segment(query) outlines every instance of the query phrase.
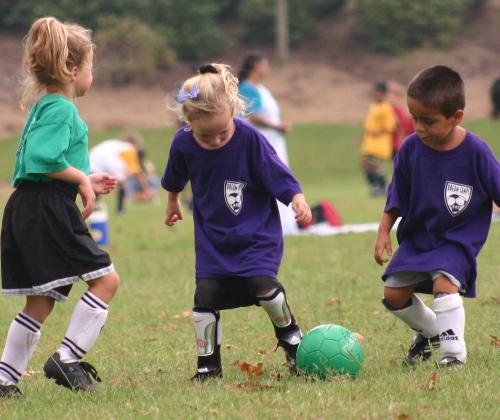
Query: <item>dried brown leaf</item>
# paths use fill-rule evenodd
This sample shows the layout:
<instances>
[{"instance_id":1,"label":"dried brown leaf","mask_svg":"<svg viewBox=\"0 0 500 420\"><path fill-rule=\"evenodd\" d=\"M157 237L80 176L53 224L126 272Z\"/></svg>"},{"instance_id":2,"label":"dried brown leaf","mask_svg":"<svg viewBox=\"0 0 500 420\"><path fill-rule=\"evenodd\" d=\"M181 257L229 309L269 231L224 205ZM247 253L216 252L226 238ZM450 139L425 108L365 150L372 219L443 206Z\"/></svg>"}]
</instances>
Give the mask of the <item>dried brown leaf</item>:
<instances>
[{"instance_id":1,"label":"dried brown leaf","mask_svg":"<svg viewBox=\"0 0 500 420\"><path fill-rule=\"evenodd\" d=\"M22 376L29 377L33 377L31 376L35 375L42 373L39 371L29 370L22 372Z\"/></svg>"},{"instance_id":2,"label":"dried brown leaf","mask_svg":"<svg viewBox=\"0 0 500 420\"><path fill-rule=\"evenodd\" d=\"M422 388L428 390L434 390L436 386L437 375L436 372L432 372L426 381L423 385Z\"/></svg>"},{"instance_id":3,"label":"dried brown leaf","mask_svg":"<svg viewBox=\"0 0 500 420\"><path fill-rule=\"evenodd\" d=\"M184 311L180 313L173 316L174 319L180 319L187 318L192 316L192 311Z\"/></svg>"},{"instance_id":4,"label":"dried brown leaf","mask_svg":"<svg viewBox=\"0 0 500 420\"><path fill-rule=\"evenodd\" d=\"M411 420L412 418L412 416L406 413L400 413L399 415L398 413L397 419L400 420Z\"/></svg>"},{"instance_id":5,"label":"dried brown leaf","mask_svg":"<svg viewBox=\"0 0 500 420\"><path fill-rule=\"evenodd\" d=\"M263 375L263 363L259 363L256 365L253 364L248 362L237 360L232 365L237 367L244 373L249 377L255 376L259 376Z\"/></svg>"},{"instance_id":6,"label":"dried brown leaf","mask_svg":"<svg viewBox=\"0 0 500 420\"><path fill-rule=\"evenodd\" d=\"M491 340L491 343L494 347L499 348L500 348L500 339L497 337L492 335L490 336Z\"/></svg>"},{"instance_id":7,"label":"dried brown leaf","mask_svg":"<svg viewBox=\"0 0 500 420\"><path fill-rule=\"evenodd\" d=\"M332 297L328 302L327 301L328 305L341 305L341 300L337 297Z\"/></svg>"}]
</instances>

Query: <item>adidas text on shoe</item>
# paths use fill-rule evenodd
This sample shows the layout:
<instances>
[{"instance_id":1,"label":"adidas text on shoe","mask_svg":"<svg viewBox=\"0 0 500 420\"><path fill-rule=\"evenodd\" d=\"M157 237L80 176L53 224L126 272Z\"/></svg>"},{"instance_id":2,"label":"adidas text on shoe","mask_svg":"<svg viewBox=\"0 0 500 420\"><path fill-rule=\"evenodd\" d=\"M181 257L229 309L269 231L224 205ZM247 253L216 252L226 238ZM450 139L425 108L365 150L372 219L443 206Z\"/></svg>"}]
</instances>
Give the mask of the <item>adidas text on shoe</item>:
<instances>
[{"instance_id":1,"label":"adidas text on shoe","mask_svg":"<svg viewBox=\"0 0 500 420\"><path fill-rule=\"evenodd\" d=\"M96 370L93 366L86 362L82 361L69 363L65 363L60 360L60 355L56 352L48 359L44 366L44 371L47 378L55 380L56 384L60 385L75 391L97 392L97 386L93 382L91 377L98 382L101 382Z\"/></svg>"}]
</instances>

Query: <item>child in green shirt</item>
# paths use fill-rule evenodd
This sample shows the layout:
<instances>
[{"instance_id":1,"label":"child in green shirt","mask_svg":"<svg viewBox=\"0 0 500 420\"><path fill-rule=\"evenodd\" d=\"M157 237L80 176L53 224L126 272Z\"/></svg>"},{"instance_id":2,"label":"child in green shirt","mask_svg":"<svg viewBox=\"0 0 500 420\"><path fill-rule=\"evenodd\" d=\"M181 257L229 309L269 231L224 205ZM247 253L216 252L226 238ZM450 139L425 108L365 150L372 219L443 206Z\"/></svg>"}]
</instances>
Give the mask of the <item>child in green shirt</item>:
<instances>
[{"instance_id":1,"label":"child in green shirt","mask_svg":"<svg viewBox=\"0 0 500 420\"><path fill-rule=\"evenodd\" d=\"M17 151L13 182L15 189L5 207L2 224L1 251L2 288L5 295L26 295L26 304L10 326L0 363L0 398L21 395L17 384L30 359L39 340L41 326L52 310L55 301L64 301L74 283L80 280L87 281L89 288L76 305L65 336L59 348L47 361L44 367L45 376L72 390L95 391L96 387L91 378L100 381L96 371L90 364L81 360L96 341L108 315L108 304L119 286L119 278L107 253L99 248L90 235L84 221L94 210L96 193L105 194L113 190L117 181L106 173L89 174L87 127L74 104L76 97L83 96L92 84L93 46L89 31L77 25L62 23L51 16L34 21L26 39L23 64L26 75L21 104L29 113ZM81 213L75 202L77 195L81 197L85 209Z\"/></svg>"}]
</instances>

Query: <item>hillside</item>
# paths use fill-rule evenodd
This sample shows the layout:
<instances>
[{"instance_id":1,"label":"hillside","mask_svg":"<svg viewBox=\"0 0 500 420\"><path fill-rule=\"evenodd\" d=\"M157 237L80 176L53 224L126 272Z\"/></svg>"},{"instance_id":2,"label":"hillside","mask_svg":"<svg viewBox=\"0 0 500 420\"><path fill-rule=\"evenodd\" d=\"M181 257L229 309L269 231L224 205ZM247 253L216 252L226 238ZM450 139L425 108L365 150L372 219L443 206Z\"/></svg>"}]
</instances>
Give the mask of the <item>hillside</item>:
<instances>
[{"instance_id":1,"label":"hillside","mask_svg":"<svg viewBox=\"0 0 500 420\"><path fill-rule=\"evenodd\" d=\"M370 100L370 90L374 81L391 79L406 84L413 74L423 67L437 63L450 65L460 71L465 78L467 89L467 119L486 117L489 112L489 87L493 79L500 76L500 0L489 0L481 13L471 17L454 44L445 50L434 50L430 47L394 57L367 51L361 43L350 36L351 17L348 9L334 18L319 22L316 35L292 54L290 63L280 67L274 61L270 50L269 55L273 67L266 84L279 100L284 118L294 123L307 122L358 122L362 120ZM190 64L181 64L176 69L161 73L147 86L132 86L116 89L96 85L87 96L79 101L79 107L90 128L96 130L111 128L157 128L172 124L172 119L166 109L166 95L173 92L177 84L190 73ZM0 50L2 54L0 65L0 137L20 131L24 116L16 106L16 93L21 55L21 36L0 35ZM245 48L234 48L213 60L230 63L236 70L245 52ZM96 81L99 76L97 69Z\"/></svg>"}]
</instances>

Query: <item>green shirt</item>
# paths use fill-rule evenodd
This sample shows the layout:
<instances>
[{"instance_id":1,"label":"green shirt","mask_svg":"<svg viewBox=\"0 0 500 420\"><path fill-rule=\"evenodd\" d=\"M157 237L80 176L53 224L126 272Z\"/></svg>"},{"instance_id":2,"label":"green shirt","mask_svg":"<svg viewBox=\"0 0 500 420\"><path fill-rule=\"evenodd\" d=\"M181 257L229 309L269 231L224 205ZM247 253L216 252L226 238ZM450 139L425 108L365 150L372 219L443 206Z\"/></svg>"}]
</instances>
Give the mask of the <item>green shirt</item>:
<instances>
[{"instance_id":1,"label":"green shirt","mask_svg":"<svg viewBox=\"0 0 500 420\"><path fill-rule=\"evenodd\" d=\"M87 126L81 118L75 105L67 98L58 94L46 94L35 104L30 112L24 127L16 156L16 162L12 182L15 187L22 180L41 182L52 181L53 179L43 174L62 171L73 166L88 175L90 169L89 164Z\"/></svg>"}]
</instances>

